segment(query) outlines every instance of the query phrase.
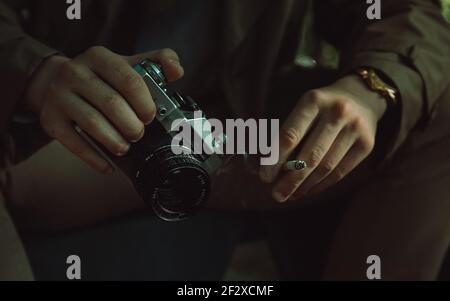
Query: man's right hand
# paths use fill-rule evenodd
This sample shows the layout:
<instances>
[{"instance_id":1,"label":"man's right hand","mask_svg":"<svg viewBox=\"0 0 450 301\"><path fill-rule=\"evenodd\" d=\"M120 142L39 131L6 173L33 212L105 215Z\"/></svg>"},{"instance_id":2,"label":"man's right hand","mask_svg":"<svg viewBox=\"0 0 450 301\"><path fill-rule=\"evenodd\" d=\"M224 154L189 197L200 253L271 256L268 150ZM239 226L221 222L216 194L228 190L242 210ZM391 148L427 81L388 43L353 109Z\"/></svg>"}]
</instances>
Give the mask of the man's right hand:
<instances>
[{"instance_id":1,"label":"man's right hand","mask_svg":"<svg viewBox=\"0 0 450 301\"><path fill-rule=\"evenodd\" d=\"M96 170L105 173L113 173L113 169L75 130L74 125L77 125L112 153L118 156L126 155L130 147L130 143L137 142L143 137L146 125L152 122L155 117L156 109L151 95L143 79L134 71L133 66L146 58L150 59L162 65L165 74L169 82L180 79L184 73L177 55L173 50L165 49L128 57L118 55L103 47L94 47L73 59L60 56L53 56L45 60L34 73L26 94L26 107L40 116L40 123L49 136L57 140Z\"/></svg>"}]
</instances>

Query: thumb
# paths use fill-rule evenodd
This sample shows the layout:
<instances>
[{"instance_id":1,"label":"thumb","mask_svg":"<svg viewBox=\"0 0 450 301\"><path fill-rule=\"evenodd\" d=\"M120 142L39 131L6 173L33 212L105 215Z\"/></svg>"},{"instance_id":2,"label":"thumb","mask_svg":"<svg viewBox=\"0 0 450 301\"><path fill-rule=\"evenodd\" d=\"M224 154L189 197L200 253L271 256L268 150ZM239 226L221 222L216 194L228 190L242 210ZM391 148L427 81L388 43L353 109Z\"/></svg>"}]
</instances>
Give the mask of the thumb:
<instances>
[{"instance_id":1,"label":"thumb","mask_svg":"<svg viewBox=\"0 0 450 301\"><path fill-rule=\"evenodd\" d=\"M175 51L171 49L163 49L161 50L153 51L135 55L124 58L133 66L145 59L149 59L152 61L161 65L168 82L173 82L182 78L184 74L184 70L181 65L179 57Z\"/></svg>"}]
</instances>

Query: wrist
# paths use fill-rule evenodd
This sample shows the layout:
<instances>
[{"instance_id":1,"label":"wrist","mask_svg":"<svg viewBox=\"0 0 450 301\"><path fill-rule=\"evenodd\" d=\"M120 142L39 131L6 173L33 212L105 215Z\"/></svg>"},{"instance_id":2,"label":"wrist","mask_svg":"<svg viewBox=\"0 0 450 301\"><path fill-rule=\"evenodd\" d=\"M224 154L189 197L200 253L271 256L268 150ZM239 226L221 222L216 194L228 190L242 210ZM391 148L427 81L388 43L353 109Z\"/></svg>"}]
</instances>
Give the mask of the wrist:
<instances>
[{"instance_id":1,"label":"wrist","mask_svg":"<svg viewBox=\"0 0 450 301\"><path fill-rule=\"evenodd\" d=\"M24 109L25 109L34 113L39 114L42 108L44 99L45 91L57 74L61 65L70 59L58 55L54 55L44 59L41 63L36 69L31 76L31 78L25 94L25 100Z\"/></svg>"},{"instance_id":2,"label":"wrist","mask_svg":"<svg viewBox=\"0 0 450 301\"><path fill-rule=\"evenodd\" d=\"M386 113L389 107L387 99L377 92L369 88L359 76L355 74L351 74L344 77L337 82L338 85L353 95L354 99L360 102L374 113L378 121L381 120Z\"/></svg>"}]
</instances>

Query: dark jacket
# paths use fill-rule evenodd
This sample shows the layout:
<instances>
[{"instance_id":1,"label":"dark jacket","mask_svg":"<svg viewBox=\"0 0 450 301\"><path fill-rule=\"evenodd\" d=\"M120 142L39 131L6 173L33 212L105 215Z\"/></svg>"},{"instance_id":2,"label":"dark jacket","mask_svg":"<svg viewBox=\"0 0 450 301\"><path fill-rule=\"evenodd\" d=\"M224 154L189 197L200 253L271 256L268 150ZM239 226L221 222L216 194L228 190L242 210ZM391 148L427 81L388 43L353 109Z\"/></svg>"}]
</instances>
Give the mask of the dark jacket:
<instances>
[{"instance_id":1,"label":"dark jacket","mask_svg":"<svg viewBox=\"0 0 450 301\"><path fill-rule=\"evenodd\" d=\"M367 4L358 0L326 0L314 2L316 11L316 26L318 33L341 49L343 58L342 69L349 69L358 66L372 66L383 72L399 89L402 102L402 113L399 122L400 130L395 145L399 146L416 126L426 124L440 105L449 105L438 101L450 79L450 28L442 16L439 1L411 0L385 1L382 5L383 20L370 22L366 17ZM30 74L45 57L60 52L70 56L77 55L92 45L103 45L122 53L131 53L136 32L133 21L139 18L142 5L151 5L153 13L158 13L158 6L168 1L134 1L132 5L128 2L119 0L82 0L82 21L71 21L66 18L67 5L65 1L53 0L38 1L2 0L0 4L0 87L2 94L0 117L0 134L7 135L12 113L18 108ZM309 1L284 0L280 1L256 0L222 0L223 10L222 81L222 88L235 115L245 117L263 115L267 100L267 92L278 69L292 62L301 35L303 17L308 13Z\"/></svg>"},{"instance_id":2,"label":"dark jacket","mask_svg":"<svg viewBox=\"0 0 450 301\"><path fill-rule=\"evenodd\" d=\"M400 92L401 113L391 130L395 138L390 144L391 154L408 140L408 150L412 151L435 139L442 138L450 133L448 120L450 116L450 93L444 94L450 80L450 28L442 16L439 1L425 0L406 0L386 1L382 2L383 18L378 21L369 21L366 17L367 3L359 0L324 0L311 2L307 0L229 0L221 1L223 16L222 23L221 52L218 58L222 67L220 87L231 113L237 117L258 117L270 115L267 109L271 101L267 96L275 77L283 68L292 64L303 34L305 17L311 8L315 10L315 35L332 43L342 52L341 70L349 70L361 66L375 67L390 80ZM95 45L103 45L121 54L131 54L136 32L133 21L152 15L142 15L142 11L157 13L169 1L82 0L82 21L71 21L66 18L67 1L55 0L1 0L0 7L0 134L3 144L0 148L0 158L6 163L13 157L20 158L20 152L28 153L34 149L31 142L22 135L16 135L11 123L13 114L21 109L21 102L30 76L44 58L57 53L74 56ZM152 9L142 9L142 5L149 5Z\"/></svg>"}]
</instances>

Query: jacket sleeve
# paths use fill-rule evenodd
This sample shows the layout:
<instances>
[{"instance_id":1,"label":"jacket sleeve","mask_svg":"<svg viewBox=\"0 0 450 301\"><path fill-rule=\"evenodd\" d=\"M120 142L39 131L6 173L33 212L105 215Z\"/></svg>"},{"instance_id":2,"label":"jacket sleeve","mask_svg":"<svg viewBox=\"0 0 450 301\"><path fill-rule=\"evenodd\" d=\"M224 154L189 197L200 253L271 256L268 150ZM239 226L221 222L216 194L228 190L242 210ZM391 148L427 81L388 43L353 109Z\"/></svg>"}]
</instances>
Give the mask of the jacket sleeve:
<instances>
[{"instance_id":1,"label":"jacket sleeve","mask_svg":"<svg viewBox=\"0 0 450 301\"><path fill-rule=\"evenodd\" d=\"M441 4L439 0L407 0L381 1L381 20L368 20L367 11L370 5L366 1L340 0L319 1L316 7L318 27L320 32L343 51L343 68L348 71L360 66L371 67L382 73L399 90L400 112L394 142L389 148L391 155L404 142L410 131L418 126L426 124L437 104L438 99L450 82L450 26L443 17Z\"/></svg>"},{"instance_id":2,"label":"jacket sleeve","mask_svg":"<svg viewBox=\"0 0 450 301\"><path fill-rule=\"evenodd\" d=\"M19 14L9 6L4 1L0 0L0 99L0 135L4 135L8 130L12 116L22 98L28 79L37 66L47 57L59 52L48 47L26 34L22 29Z\"/></svg>"},{"instance_id":3,"label":"jacket sleeve","mask_svg":"<svg viewBox=\"0 0 450 301\"><path fill-rule=\"evenodd\" d=\"M20 110L24 92L30 77L33 72L45 58L58 53L58 51L46 46L25 33L21 25L20 13L16 9L9 5L7 5L5 0L0 0L0 139L10 141L11 145L0 144L0 160L8 160L12 162L17 162L26 158L49 141L48 137L45 136L41 128L36 124L23 125L11 122L15 113ZM15 3L13 0L8 2Z\"/></svg>"}]
</instances>

